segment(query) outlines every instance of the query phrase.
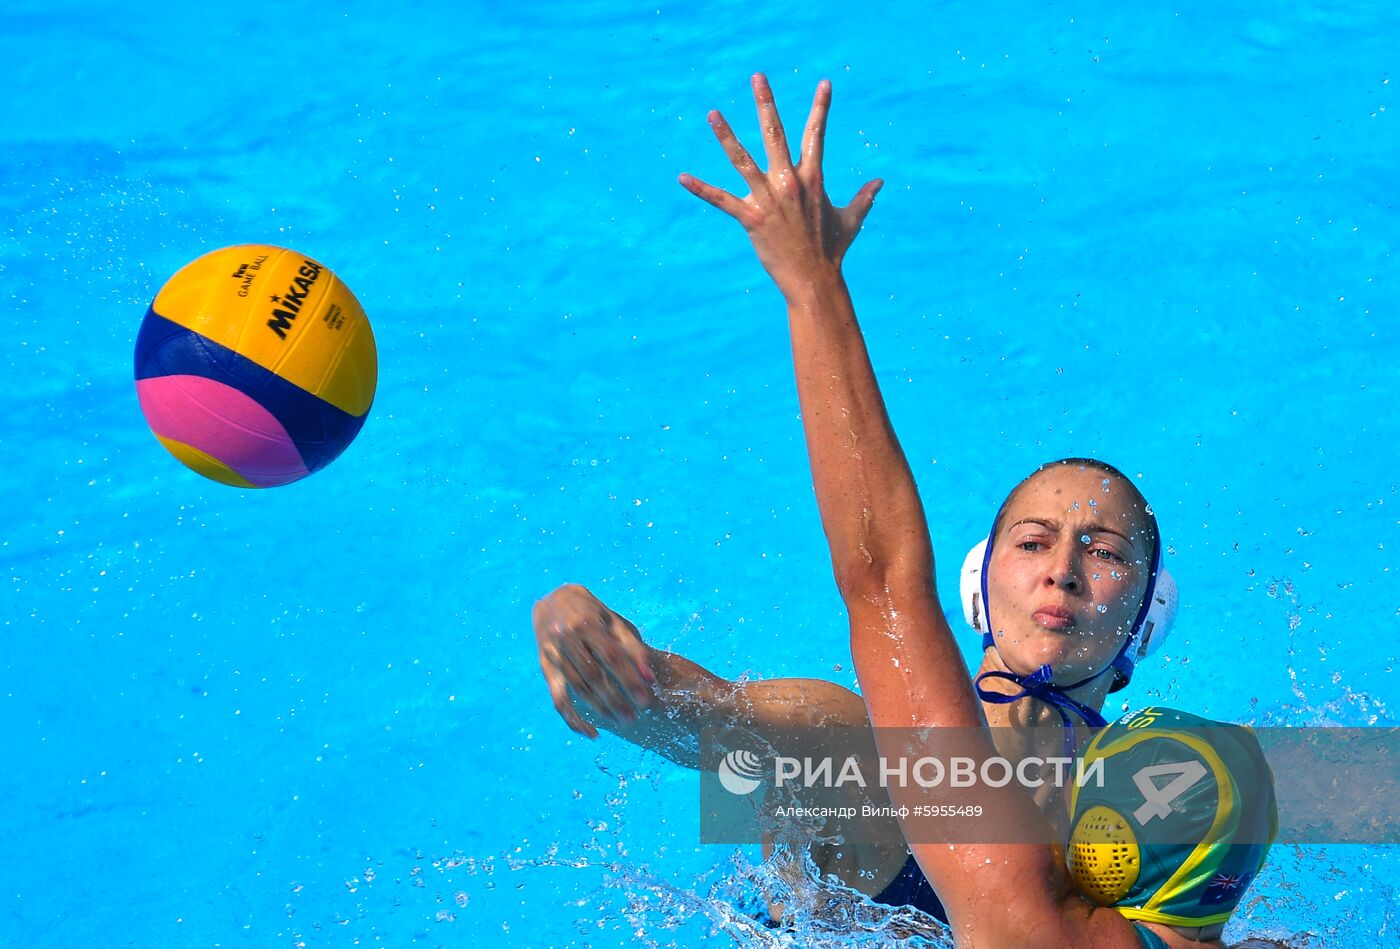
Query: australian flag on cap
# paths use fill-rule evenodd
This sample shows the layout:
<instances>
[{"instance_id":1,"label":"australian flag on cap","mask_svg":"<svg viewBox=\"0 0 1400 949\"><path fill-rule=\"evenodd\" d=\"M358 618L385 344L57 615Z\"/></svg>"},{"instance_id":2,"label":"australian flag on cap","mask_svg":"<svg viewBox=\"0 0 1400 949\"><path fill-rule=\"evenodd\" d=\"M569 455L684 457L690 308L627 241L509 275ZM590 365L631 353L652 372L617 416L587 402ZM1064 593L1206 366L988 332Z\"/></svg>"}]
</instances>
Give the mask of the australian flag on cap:
<instances>
[{"instance_id":1,"label":"australian flag on cap","mask_svg":"<svg viewBox=\"0 0 1400 949\"><path fill-rule=\"evenodd\" d=\"M1207 884L1198 905L1217 905L1238 900L1254 876L1253 871L1239 874L1216 873Z\"/></svg>"}]
</instances>

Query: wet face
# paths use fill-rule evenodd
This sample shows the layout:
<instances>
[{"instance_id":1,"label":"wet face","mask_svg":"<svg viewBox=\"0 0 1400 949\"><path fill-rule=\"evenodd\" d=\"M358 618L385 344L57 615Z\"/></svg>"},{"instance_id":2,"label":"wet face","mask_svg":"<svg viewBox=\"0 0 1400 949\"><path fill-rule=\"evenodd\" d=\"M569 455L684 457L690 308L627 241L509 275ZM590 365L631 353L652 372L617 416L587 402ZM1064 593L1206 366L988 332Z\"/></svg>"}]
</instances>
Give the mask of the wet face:
<instances>
[{"instance_id":1,"label":"wet face","mask_svg":"<svg viewBox=\"0 0 1400 949\"><path fill-rule=\"evenodd\" d=\"M1026 676L1048 662L1054 669L1056 684L1068 685L1103 671L1117 654L1128 634L1144 596L1152 553L1147 517L1129 486L1101 470L1069 464L1047 468L1022 485L1004 511L995 537L988 575L988 612L1000 656L1013 672Z\"/></svg>"}]
</instances>

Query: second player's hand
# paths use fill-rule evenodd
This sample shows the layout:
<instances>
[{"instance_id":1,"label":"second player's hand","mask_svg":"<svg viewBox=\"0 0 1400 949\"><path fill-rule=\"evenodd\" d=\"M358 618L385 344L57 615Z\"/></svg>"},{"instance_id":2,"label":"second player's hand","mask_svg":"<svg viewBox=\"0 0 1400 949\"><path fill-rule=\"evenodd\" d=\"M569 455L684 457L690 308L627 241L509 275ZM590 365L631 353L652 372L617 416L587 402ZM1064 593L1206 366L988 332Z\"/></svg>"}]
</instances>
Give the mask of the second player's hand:
<instances>
[{"instance_id":1,"label":"second player's hand","mask_svg":"<svg viewBox=\"0 0 1400 949\"><path fill-rule=\"evenodd\" d=\"M640 710L651 703L656 679L650 664L649 650L631 623L609 608L581 585L563 585L536 603L532 615L540 663L555 708L573 730L590 738L597 738L597 729L580 716L569 693L570 688L598 713L624 725L635 721Z\"/></svg>"}]
</instances>

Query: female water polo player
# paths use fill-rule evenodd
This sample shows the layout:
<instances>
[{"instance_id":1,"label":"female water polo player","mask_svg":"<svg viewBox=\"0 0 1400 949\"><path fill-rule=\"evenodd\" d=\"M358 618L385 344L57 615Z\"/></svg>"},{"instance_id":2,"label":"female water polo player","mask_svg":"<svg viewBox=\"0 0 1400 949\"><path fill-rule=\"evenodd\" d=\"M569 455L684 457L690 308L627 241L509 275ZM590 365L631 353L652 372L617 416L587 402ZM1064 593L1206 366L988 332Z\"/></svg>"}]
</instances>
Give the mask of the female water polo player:
<instances>
[{"instance_id":1,"label":"female water polo player","mask_svg":"<svg viewBox=\"0 0 1400 949\"><path fill-rule=\"evenodd\" d=\"M1160 542L1150 511L1127 479L1101 463L1077 459L1053 464L1028 477L1003 504L980 556L969 556L965 612L984 632L984 656L975 697L938 603L927 527L908 466L890 427L839 267L873 201L879 181L863 187L849 207L836 210L826 198L821 175L822 142L830 92L820 85L795 167L766 80L754 78L769 167L764 174L716 112L710 117L720 143L753 193L745 200L684 175L682 185L743 223L764 266L787 300L798 385L817 495L837 582L850 615L853 651L865 699L822 680L725 683L684 659L645 647L630 624L578 587L563 587L536 605L535 622L542 666L557 708L575 730L596 735L570 703L570 687L616 732L692 765L693 735L706 726L763 735L799 725L877 725L865 740L889 758L906 751L888 727L957 726L969 751L1015 759L1046 748L1039 721L1072 724L1104 725L1097 712L1109 690L1130 678L1135 660L1161 631L1161 614L1150 620L1161 585ZM818 867L885 902L912 903L940 913L936 892L961 943L992 946L1210 946L1261 861L1273 824L1272 797L1251 735L1234 728L1205 743L1190 729L1205 722L1156 710L1100 731L1085 755L1105 761L1109 790L1063 797L1043 786L1035 798L1014 787L986 797L1001 822L1055 837L1050 824L1068 828L1070 866L1053 843L984 843L959 841L954 817L905 821L912 858L893 818L886 836L862 827L863 846L811 848ZM1142 790L1135 778L1172 769L1195 780L1153 787L1152 804L1188 818L1166 836L1151 834L1128 798ZM895 803L924 804L913 790L894 788ZM1195 758L1171 759L1184 748Z\"/></svg>"}]
</instances>

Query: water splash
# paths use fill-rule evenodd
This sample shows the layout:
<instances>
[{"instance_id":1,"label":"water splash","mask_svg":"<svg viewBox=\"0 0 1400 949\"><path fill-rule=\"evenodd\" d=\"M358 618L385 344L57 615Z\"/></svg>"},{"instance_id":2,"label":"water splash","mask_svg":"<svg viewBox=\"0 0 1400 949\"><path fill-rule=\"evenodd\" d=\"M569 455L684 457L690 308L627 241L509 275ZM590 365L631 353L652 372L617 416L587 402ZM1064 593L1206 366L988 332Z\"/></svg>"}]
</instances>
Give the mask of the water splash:
<instances>
[{"instance_id":1,"label":"water splash","mask_svg":"<svg viewBox=\"0 0 1400 949\"><path fill-rule=\"evenodd\" d=\"M705 946L758 946L773 949L915 946L942 949L953 946L945 926L911 909L886 907L819 874L805 847L779 844L769 858L755 864L742 849L713 848L715 863L699 873L672 870L664 864L656 870L632 854L626 817L636 791L663 794L664 772L612 768L600 757L597 770L612 780L601 801L600 816L586 820L586 830L576 839L515 847L483 855L457 850L435 855L418 848L406 848L394 859L357 865L340 894L352 903L320 920L297 919L296 905L287 903L293 949L308 949L333 934L335 943L385 947L404 943L449 946L489 941L491 924L501 926L500 941L513 944L521 940L509 922L485 924L486 905L513 891L546 886L568 896L550 901L569 922L580 946L625 944L662 949ZM772 923L768 909L769 898L785 907L781 922ZM291 894L305 900L313 897L295 883ZM576 875L573 887L558 874Z\"/></svg>"},{"instance_id":2,"label":"water splash","mask_svg":"<svg viewBox=\"0 0 1400 949\"><path fill-rule=\"evenodd\" d=\"M1284 602L1288 634L1288 663L1286 669L1290 690L1299 704L1287 703L1265 710L1261 718L1251 724L1275 726L1393 726L1400 725L1384 701L1366 692L1353 690L1345 681L1341 672L1334 672L1326 681L1336 692L1330 697L1323 697L1312 683L1306 685L1297 668L1300 630L1303 626L1303 616L1317 613L1316 607L1303 603L1295 583L1288 577L1270 578L1265 590L1267 596ZM1314 644L1322 657L1326 656L1325 646ZM1316 633L1317 629L1308 629L1304 633Z\"/></svg>"}]
</instances>

